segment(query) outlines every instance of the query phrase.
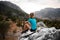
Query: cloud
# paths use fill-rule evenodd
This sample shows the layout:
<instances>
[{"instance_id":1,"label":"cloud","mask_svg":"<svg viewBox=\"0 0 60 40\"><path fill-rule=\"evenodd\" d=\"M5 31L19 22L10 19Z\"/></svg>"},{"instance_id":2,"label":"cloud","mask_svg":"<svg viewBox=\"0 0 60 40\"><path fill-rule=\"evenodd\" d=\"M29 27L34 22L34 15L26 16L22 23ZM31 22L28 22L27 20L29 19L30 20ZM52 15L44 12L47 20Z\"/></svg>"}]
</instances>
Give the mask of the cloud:
<instances>
[{"instance_id":1,"label":"cloud","mask_svg":"<svg viewBox=\"0 0 60 40\"><path fill-rule=\"evenodd\" d=\"M44 5L52 7L55 7L58 8L56 7L60 8L59 4L60 6L60 0L31 0L29 1L40 5Z\"/></svg>"},{"instance_id":2,"label":"cloud","mask_svg":"<svg viewBox=\"0 0 60 40\"><path fill-rule=\"evenodd\" d=\"M60 0L2 0L4 1L9 1L17 5L22 8L22 9L28 13L32 12L33 11L37 11L47 7L58 8L60 8ZM0 0L0 1L1 1L1 0Z\"/></svg>"},{"instance_id":3,"label":"cloud","mask_svg":"<svg viewBox=\"0 0 60 40\"><path fill-rule=\"evenodd\" d=\"M33 3L39 5L41 5L49 7L54 7L58 8L56 7L60 8L59 4L60 6L60 0L5 0L5 1L9 1L18 5L19 6L21 5L19 4L28 3ZM3 1L4 1L4 0L3 0Z\"/></svg>"}]
</instances>

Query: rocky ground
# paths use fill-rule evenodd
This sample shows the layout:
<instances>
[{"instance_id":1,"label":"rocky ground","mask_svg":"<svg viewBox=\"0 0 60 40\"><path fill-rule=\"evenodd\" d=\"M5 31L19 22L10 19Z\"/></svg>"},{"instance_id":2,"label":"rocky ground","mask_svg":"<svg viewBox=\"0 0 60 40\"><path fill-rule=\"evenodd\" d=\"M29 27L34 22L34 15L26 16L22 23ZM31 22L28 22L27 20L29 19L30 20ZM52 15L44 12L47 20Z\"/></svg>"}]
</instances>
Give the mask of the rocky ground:
<instances>
[{"instance_id":1,"label":"rocky ground","mask_svg":"<svg viewBox=\"0 0 60 40\"><path fill-rule=\"evenodd\" d=\"M60 38L60 29L56 29L55 27L48 28L43 22L39 22L38 24L37 22L37 29L35 33L34 33L29 30L25 33L21 34L20 33L20 32L13 34L14 35L10 37L15 37L14 38L13 40L17 40L15 39L20 40L59 40ZM11 39L12 38L10 38L10 39Z\"/></svg>"},{"instance_id":2,"label":"rocky ground","mask_svg":"<svg viewBox=\"0 0 60 40\"><path fill-rule=\"evenodd\" d=\"M44 23L42 22L38 23L40 27L41 25L42 23L42 26L45 26L45 27L41 27L37 28L37 31L35 33L28 31L27 33L23 33L22 36L24 36L29 35L28 37L23 37L18 39L21 40L59 40L60 38L60 29L56 29L55 27L47 28ZM32 34L30 35L28 34Z\"/></svg>"},{"instance_id":3,"label":"rocky ground","mask_svg":"<svg viewBox=\"0 0 60 40\"><path fill-rule=\"evenodd\" d=\"M54 27L50 28L41 28L37 30L38 31L32 34L27 37L20 38L20 40L59 40L60 38L59 39L60 35L60 30L59 29L55 29ZM28 34L27 33L27 35L28 35ZM25 35L24 34L24 36L25 36Z\"/></svg>"}]
</instances>

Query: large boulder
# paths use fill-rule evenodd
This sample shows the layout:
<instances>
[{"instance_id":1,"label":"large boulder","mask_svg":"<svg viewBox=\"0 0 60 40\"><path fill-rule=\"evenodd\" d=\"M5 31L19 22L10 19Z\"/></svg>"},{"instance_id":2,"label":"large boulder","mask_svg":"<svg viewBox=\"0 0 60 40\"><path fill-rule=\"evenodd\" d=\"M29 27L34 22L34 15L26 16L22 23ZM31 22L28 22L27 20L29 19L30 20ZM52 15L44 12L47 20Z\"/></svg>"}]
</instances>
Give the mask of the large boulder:
<instances>
[{"instance_id":1,"label":"large boulder","mask_svg":"<svg viewBox=\"0 0 60 40\"><path fill-rule=\"evenodd\" d=\"M21 38L20 40L59 40L60 38L59 39L60 35L60 30L56 29L54 28L56 27L46 28L42 28L41 30L41 26L39 30L39 31L36 32L25 38Z\"/></svg>"}]
</instances>

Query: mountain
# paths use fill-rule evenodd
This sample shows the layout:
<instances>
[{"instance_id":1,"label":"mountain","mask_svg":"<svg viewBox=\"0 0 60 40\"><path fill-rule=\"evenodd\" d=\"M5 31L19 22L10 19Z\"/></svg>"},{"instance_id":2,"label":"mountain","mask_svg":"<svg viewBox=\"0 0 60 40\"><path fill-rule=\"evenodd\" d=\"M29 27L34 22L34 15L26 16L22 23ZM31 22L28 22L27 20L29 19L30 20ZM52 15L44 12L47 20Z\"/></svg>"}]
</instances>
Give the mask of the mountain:
<instances>
[{"instance_id":1,"label":"mountain","mask_svg":"<svg viewBox=\"0 0 60 40\"><path fill-rule=\"evenodd\" d=\"M20 18L26 18L28 14L26 13L19 7L15 4L12 3L8 1L0 1L0 16L3 15L8 17L9 18L15 18L13 17L18 18L22 19Z\"/></svg>"},{"instance_id":2,"label":"mountain","mask_svg":"<svg viewBox=\"0 0 60 40\"><path fill-rule=\"evenodd\" d=\"M60 8L46 8L39 11L36 11L35 13L35 17L45 19L57 20L55 19L60 20Z\"/></svg>"}]
</instances>

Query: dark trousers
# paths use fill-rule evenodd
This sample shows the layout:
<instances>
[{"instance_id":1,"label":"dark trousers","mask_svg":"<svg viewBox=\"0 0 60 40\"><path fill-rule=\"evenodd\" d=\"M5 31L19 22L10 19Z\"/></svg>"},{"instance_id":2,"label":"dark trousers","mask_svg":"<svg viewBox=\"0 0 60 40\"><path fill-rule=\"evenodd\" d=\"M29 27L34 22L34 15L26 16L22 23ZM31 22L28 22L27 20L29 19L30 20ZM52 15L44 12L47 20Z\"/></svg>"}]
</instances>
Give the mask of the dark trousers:
<instances>
[{"instance_id":1,"label":"dark trousers","mask_svg":"<svg viewBox=\"0 0 60 40\"><path fill-rule=\"evenodd\" d=\"M31 32L36 32L36 29L32 30L34 29L30 29Z\"/></svg>"}]
</instances>

